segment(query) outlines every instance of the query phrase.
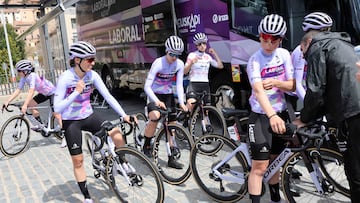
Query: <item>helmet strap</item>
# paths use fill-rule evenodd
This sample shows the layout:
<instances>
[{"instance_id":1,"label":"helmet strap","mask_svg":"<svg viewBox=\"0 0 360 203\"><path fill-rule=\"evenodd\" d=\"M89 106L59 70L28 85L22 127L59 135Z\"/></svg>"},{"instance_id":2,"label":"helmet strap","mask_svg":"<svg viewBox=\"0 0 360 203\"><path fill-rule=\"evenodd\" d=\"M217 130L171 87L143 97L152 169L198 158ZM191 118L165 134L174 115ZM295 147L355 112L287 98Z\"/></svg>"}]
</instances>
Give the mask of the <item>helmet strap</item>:
<instances>
[{"instance_id":1,"label":"helmet strap","mask_svg":"<svg viewBox=\"0 0 360 203\"><path fill-rule=\"evenodd\" d=\"M80 63L78 65L80 69L83 73L87 72L83 70L80 64L81 64L81 63L83 59L84 58L80 58Z\"/></svg>"}]
</instances>

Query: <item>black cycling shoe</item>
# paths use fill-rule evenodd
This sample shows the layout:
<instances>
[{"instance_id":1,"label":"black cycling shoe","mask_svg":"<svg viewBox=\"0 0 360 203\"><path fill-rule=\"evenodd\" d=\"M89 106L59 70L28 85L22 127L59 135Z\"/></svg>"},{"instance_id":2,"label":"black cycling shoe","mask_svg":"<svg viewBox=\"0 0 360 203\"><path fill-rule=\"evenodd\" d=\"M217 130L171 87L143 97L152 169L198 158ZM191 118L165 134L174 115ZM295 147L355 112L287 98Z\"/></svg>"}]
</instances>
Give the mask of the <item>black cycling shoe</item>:
<instances>
[{"instance_id":1,"label":"black cycling shoe","mask_svg":"<svg viewBox=\"0 0 360 203\"><path fill-rule=\"evenodd\" d=\"M183 164L180 163L176 161L176 160L173 156L169 156L168 163L168 167L174 168L177 169L181 169L183 168Z\"/></svg>"},{"instance_id":2,"label":"black cycling shoe","mask_svg":"<svg viewBox=\"0 0 360 203\"><path fill-rule=\"evenodd\" d=\"M145 144L143 148L143 152L148 158L152 158L153 157L152 152L152 150L150 146L145 146Z\"/></svg>"},{"instance_id":3,"label":"black cycling shoe","mask_svg":"<svg viewBox=\"0 0 360 203\"><path fill-rule=\"evenodd\" d=\"M302 173L295 169L294 168L291 172L291 177L294 179L300 179L300 178L302 175Z\"/></svg>"}]
</instances>

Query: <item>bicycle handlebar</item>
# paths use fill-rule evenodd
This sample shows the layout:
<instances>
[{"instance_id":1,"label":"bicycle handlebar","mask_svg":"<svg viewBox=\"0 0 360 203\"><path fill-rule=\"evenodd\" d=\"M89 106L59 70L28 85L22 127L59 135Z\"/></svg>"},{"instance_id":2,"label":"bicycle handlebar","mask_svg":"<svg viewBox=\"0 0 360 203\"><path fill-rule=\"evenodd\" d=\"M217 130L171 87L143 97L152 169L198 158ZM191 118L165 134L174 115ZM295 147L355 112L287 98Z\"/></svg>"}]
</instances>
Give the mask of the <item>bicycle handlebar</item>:
<instances>
[{"instance_id":1,"label":"bicycle handlebar","mask_svg":"<svg viewBox=\"0 0 360 203\"><path fill-rule=\"evenodd\" d=\"M118 122L113 123L107 120L104 121L101 125L101 129L97 132L92 135L99 137L100 138L102 138L105 134L106 136L106 132L110 131L118 125L125 122L123 118L121 117L120 117ZM130 116L130 122L133 123L135 122L135 118L132 116Z\"/></svg>"}]
</instances>

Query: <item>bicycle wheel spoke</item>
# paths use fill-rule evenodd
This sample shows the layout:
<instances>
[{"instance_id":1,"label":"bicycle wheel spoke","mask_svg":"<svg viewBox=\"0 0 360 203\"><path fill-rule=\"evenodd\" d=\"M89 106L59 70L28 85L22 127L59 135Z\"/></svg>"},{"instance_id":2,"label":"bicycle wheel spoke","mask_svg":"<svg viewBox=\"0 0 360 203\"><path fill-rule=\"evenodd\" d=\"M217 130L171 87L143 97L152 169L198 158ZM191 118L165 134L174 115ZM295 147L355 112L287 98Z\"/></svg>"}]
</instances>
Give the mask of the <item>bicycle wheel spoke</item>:
<instances>
[{"instance_id":1,"label":"bicycle wheel spoke","mask_svg":"<svg viewBox=\"0 0 360 203\"><path fill-rule=\"evenodd\" d=\"M190 166L190 162L189 158L191 149L193 145L193 140L187 132L183 127L175 124L169 124L168 128L173 135L173 146L175 146L171 149L171 156L169 150L168 145L166 142L166 136L165 131L163 128L156 137L154 145L154 157L156 165L157 165L164 180L170 184L178 185L184 182L189 178L191 173ZM182 168L175 168L170 162L174 161L178 164L182 165Z\"/></svg>"},{"instance_id":2,"label":"bicycle wheel spoke","mask_svg":"<svg viewBox=\"0 0 360 203\"><path fill-rule=\"evenodd\" d=\"M3 154L10 157L15 156L19 154L24 151L29 142L30 135L29 124L20 116L14 116L6 121L3 126L1 130L1 147L0 147Z\"/></svg>"},{"instance_id":3,"label":"bicycle wheel spoke","mask_svg":"<svg viewBox=\"0 0 360 203\"><path fill-rule=\"evenodd\" d=\"M127 167L125 170L130 181L130 183L125 179L120 170L120 167L116 164L112 164L112 169L108 171L107 175L111 186L118 198L123 201L132 202L162 202L164 199L164 189L163 184L159 175L154 165L143 155L139 152L133 149L127 148L120 148L117 152L120 156L124 160ZM114 160L111 161L115 162Z\"/></svg>"},{"instance_id":4,"label":"bicycle wheel spoke","mask_svg":"<svg viewBox=\"0 0 360 203\"><path fill-rule=\"evenodd\" d=\"M210 154L201 152L202 147L198 147L203 145L200 140L196 142L191 154L191 162L192 170L195 180L201 189L211 197L217 201L237 201L243 198L247 190L247 184L235 181L236 178L246 181L247 173L248 175L247 165L243 158L238 154L220 166L217 171L224 177L228 178L228 180L220 177L213 171L214 167L222 161L229 153L233 151L236 147L231 141L227 140L221 136L215 135L209 135L204 137L209 140L216 140L222 142L216 152Z\"/></svg>"}]
</instances>

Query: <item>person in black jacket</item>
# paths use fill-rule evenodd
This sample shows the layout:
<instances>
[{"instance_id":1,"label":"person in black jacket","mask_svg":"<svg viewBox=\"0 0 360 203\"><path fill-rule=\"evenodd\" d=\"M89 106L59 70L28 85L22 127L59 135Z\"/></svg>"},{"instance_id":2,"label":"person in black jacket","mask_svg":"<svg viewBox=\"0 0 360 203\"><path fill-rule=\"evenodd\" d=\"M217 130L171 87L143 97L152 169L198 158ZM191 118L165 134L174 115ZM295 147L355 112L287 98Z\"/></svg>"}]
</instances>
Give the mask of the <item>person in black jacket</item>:
<instances>
[{"instance_id":1,"label":"person in black jacket","mask_svg":"<svg viewBox=\"0 0 360 203\"><path fill-rule=\"evenodd\" d=\"M337 125L345 124L348 136L347 145L347 150L344 155L345 163L345 172L350 185L351 195L351 201L355 203L360 202L360 101L360 84L356 78L357 68L355 64L359 59L354 50L353 46L350 42L350 38L347 33L325 32L312 31L304 35L301 43L301 47L308 65L306 81L307 87L304 103L300 118L294 121L299 127L315 119L328 114Z\"/></svg>"}]
</instances>

